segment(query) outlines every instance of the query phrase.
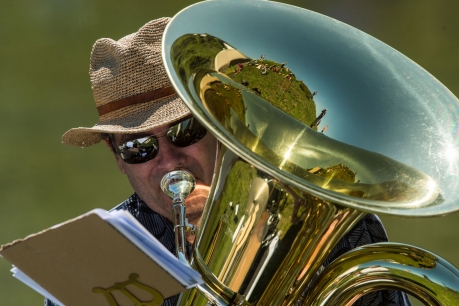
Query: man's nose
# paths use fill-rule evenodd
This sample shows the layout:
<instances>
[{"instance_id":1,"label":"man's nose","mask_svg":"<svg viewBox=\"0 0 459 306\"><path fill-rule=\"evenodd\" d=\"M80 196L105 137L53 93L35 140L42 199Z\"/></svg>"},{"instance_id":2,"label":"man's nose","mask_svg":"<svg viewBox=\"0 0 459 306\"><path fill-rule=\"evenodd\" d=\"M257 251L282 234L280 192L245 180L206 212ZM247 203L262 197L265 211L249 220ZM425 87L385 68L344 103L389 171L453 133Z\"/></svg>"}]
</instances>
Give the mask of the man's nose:
<instances>
[{"instance_id":1,"label":"man's nose","mask_svg":"<svg viewBox=\"0 0 459 306\"><path fill-rule=\"evenodd\" d=\"M181 166L185 163L186 156L179 147L172 144L166 137L161 137L163 138L158 139L158 143L159 149L158 155L156 156L157 162L159 167L163 168L169 171Z\"/></svg>"}]
</instances>

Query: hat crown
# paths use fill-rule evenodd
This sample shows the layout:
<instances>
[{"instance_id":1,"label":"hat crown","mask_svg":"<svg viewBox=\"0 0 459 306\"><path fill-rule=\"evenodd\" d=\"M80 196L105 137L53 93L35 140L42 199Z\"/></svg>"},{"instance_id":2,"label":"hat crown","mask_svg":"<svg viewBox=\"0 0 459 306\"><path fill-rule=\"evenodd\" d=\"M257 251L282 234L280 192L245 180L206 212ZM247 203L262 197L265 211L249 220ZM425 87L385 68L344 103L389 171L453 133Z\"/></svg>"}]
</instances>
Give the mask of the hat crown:
<instances>
[{"instance_id":1,"label":"hat crown","mask_svg":"<svg viewBox=\"0 0 459 306\"><path fill-rule=\"evenodd\" d=\"M162 61L162 37L166 26L170 19L166 17L151 21L143 26L135 33L125 36L117 41L108 38L98 39L92 48L90 66L90 76L94 98L99 117L99 122L91 128L81 127L68 130L62 137L63 143L71 145L88 146L98 143L109 133L120 133L125 134L145 132L157 127L169 124L190 115L190 111L173 90Z\"/></svg>"},{"instance_id":2,"label":"hat crown","mask_svg":"<svg viewBox=\"0 0 459 306\"><path fill-rule=\"evenodd\" d=\"M166 17L154 20L146 24L135 33L126 36L116 41L108 38L104 38L97 40L92 49L90 65L90 76L95 103L98 106L129 97L170 86L170 82L165 71L161 56L161 42L164 29L170 19Z\"/></svg>"}]
</instances>

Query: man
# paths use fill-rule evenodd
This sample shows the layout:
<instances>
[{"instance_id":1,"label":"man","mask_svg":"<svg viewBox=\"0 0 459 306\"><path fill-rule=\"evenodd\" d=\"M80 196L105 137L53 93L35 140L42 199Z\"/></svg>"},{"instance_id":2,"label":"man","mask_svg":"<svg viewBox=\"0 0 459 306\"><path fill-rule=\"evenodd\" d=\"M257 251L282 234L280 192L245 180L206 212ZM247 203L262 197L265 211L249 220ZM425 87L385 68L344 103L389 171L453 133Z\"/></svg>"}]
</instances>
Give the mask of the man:
<instances>
[{"instance_id":1,"label":"man","mask_svg":"<svg viewBox=\"0 0 459 306\"><path fill-rule=\"evenodd\" d=\"M217 140L200 125L173 90L162 63L161 56L161 40L168 18L161 18L147 23L137 32L115 41L110 39L100 39L94 45L91 56L90 73L93 93L100 118L97 124L90 128L75 128L68 131L61 137L64 144L86 147L103 141L114 154L118 166L121 172L126 175L135 193L128 199L115 208L129 211L164 245L172 252L175 252L174 237L172 222L172 202L160 189L160 181L164 174L177 169L187 170L195 176L197 184L196 189L186 200L187 217L191 223L198 225L209 190L211 182L216 154ZM327 260L327 264L341 254L360 245L388 240L377 216L370 215L362 220L346 237L342 239ZM358 303L363 305L402 305L407 296L394 291L388 291L370 294ZM163 305L174 305L177 297L172 297L164 301ZM187 130L175 138L178 130ZM45 301L45 305L54 305L49 301Z\"/></svg>"}]
</instances>

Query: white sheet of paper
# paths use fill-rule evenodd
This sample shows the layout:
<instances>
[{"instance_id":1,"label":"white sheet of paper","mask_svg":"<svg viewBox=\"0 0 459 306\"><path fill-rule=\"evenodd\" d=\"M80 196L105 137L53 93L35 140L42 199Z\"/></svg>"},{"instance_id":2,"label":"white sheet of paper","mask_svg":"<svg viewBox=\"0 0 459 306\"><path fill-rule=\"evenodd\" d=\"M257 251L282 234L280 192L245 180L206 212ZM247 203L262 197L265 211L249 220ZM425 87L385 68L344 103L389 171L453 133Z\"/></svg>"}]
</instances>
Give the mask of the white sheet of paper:
<instances>
[{"instance_id":1,"label":"white sheet of paper","mask_svg":"<svg viewBox=\"0 0 459 306\"><path fill-rule=\"evenodd\" d=\"M53 301L56 305L60 306L64 306L64 304L63 304L48 292L42 287L30 278L24 273L16 267L14 265L13 267L10 271L13 273L13 277L14 277L28 286L33 289L37 292L42 295L49 300Z\"/></svg>"}]
</instances>

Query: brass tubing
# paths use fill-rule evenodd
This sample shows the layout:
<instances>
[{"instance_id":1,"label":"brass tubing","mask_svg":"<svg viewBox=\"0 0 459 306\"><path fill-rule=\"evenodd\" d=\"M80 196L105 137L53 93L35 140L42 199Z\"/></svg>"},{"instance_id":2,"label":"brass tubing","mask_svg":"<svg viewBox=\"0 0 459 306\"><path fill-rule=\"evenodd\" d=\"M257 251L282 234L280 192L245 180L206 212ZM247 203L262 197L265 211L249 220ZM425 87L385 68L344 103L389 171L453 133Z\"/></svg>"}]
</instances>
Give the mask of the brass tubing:
<instances>
[{"instance_id":1,"label":"brass tubing","mask_svg":"<svg viewBox=\"0 0 459 306\"><path fill-rule=\"evenodd\" d=\"M348 208L341 207L325 202L316 200L317 202L310 200L308 204L310 210L304 221L304 224L293 244L289 253L273 278L264 294L256 305L294 305L301 295L311 280L316 274L321 265L335 245L349 229L365 215L365 213Z\"/></svg>"},{"instance_id":2,"label":"brass tubing","mask_svg":"<svg viewBox=\"0 0 459 306\"><path fill-rule=\"evenodd\" d=\"M412 246L395 243L378 243L355 249L341 256L325 269L314 284L314 288L306 298L302 305L351 305L358 298L364 294L374 291L388 289L393 289L407 292L429 306L445 305L454 305L459 299L459 270L443 259L425 250Z\"/></svg>"},{"instance_id":3,"label":"brass tubing","mask_svg":"<svg viewBox=\"0 0 459 306\"><path fill-rule=\"evenodd\" d=\"M293 288L292 293L285 301L283 305L294 306L301 297L322 264L328 256L334 247L343 236L357 224L366 214L365 212L355 210L334 205L337 210L335 217L330 223L324 232L322 236L317 238L317 244L313 246L311 244L311 249L307 252L311 254L308 259L306 259L307 253L304 259L308 262L305 266L305 270L310 266L309 271L305 271L304 276L300 275L297 281L298 285Z\"/></svg>"},{"instance_id":4,"label":"brass tubing","mask_svg":"<svg viewBox=\"0 0 459 306\"><path fill-rule=\"evenodd\" d=\"M217 306L224 306L231 305L229 300L226 299L217 292L206 283L201 284L203 285L197 285L194 289L186 291L181 294L179 299L176 305L190 305L196 296L197 292L201 293L212 305Z\"/></svg>"},{"instance_id":5,"label":"brass tubing","mask_svg":"<svg viewBox=\"0 0 459 306\"><path fill-rule=\"evenodd\" d=\"M434 305L436 297L427 287L426 292L411 284L431 276L424 274L413 282L381 277L381 269L391 270L394 259L402 263L392 274L403 274L404 259L417 253L425 270L430 257L411 249L406 253L384 257L389 250L382 251L377 267L365 266L375 273L354 281L338 297L330 287L315 292L317 279L323 285L339 276L316 275L335 244L366 214L360 211L412 217L441 215L458 210L459 187L458 160L452 160L444 150L459 152L456 134L447 131L438 116L441 112L450 122L459 122L459 112L451 110L451 105L458 106L459 100L429 74L404 56L371 36L323 15L272 1L242 1L222 0L197 3L180 12L169 23L163 38L164 63L174 88L193 114L222 145L217 160L213 181L195 242L196 252L202 256L193 263L212 290L232 304L243 294L250 305L292 306L304 297L306 305L315 305L324 290L334 297L333 302L348 304L373 288L399 288L418 295L422 301ZM325 103L335 127L325 134L317 130L317 121L325 116ZM357 269L369 261L368 255L379 248L365 251L352 265L342 266ZM204 306L208 303L201 295L190 293L193 301L182 305ZM260 74L262 64L279 70ZM252 58L253 54L264 54L270 45L268 58ZM321 95L315 99L315 92L320 86ZM450 291L440 290L438 294L447 296ZM359 86L349 86L349 79ZM283 43L272 44L273 38ZM234 23L235 14L241 17ZM338 271L341 267L332 265Z\"/></svg>"},{"instance_id":6,"label":"brass tubing","mask_svg":"<svg viewBox=\"0 0 459 306\"><path fill-rule=\"evenodd\" d=\"M197 250L195 248L194 257L194 262L196 270L200 273L202 277L206 284L208 284L210 288L214 291L218 293L218 295L229 303L225 305L229 305L231 300L233 299L236 293L223 284L220 280L216 278L214 274L208 269L203 259Z\"/></svg>"}]
</instances>

